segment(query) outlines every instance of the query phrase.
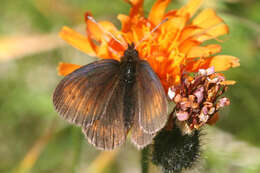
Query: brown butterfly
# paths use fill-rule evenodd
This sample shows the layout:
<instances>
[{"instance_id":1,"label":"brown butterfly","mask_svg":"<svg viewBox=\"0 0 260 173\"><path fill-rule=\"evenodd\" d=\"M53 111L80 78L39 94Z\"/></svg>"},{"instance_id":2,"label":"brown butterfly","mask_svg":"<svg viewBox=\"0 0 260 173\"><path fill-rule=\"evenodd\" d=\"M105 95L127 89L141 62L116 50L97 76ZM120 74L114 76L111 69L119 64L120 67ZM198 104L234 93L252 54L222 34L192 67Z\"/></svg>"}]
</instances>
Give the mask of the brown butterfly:
<instances>
[{"instance_id":1,"label":"brown butterfly","mask_svg":"<svg viewBox=\"0 0 260 173\"><path fill-rule=\"evenodd\" d=\"M125 142L128 132L131 131L131 140L138 148L142 148L151 143L155 133L164 127L167 120L167 98L163 87L158 77L152 69L147 61L140 59L137 51L132 43L125 51L120 61L109 59L100 60L84 66L67 75L58 85L54 92L53 99L54 106L59 114L68 121L82 127L83 132L90 143L100 149L110 150L119 146Z\"/></svg>"}]
</instances>

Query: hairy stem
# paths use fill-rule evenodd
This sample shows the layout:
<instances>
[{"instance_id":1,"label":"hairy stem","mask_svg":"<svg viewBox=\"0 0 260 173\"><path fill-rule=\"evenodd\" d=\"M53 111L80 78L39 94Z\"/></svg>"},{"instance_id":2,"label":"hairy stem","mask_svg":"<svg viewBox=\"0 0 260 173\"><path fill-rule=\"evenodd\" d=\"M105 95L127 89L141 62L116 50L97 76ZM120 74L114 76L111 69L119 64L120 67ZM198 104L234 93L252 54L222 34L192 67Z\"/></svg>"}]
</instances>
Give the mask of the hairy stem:
<instances>
[{"instance_id":1,"label":"hairy stem","mask_svg":"<svg viewBox=\"0 0 260 173\"><path fill-rule=\"evenodd\" d=\"M144 148L141 152L141 159L142 173L148 173L149 171L149 158L148 160L149 154L149 148L148 147Z\"/></svg>"}]
</instances>

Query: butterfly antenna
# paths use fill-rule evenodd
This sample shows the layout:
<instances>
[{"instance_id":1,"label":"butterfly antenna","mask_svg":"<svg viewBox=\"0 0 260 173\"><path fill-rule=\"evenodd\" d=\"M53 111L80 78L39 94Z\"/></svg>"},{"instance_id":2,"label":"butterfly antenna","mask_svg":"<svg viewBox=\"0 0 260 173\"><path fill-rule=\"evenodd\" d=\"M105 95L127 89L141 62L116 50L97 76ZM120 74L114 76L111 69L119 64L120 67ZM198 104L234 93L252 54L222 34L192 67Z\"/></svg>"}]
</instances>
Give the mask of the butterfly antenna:
<instances>
[{"instance_id":1,"label":"butterfly antenna","mask_svg":"<svg viewBox=\"0 0 260 173\"><path fill-rule=\"evenodd\" d=\"M113 34L108 31L100 24L91 16L87 16L87 18L98 26L104 33L108 35L121 45L126 48L127 47L125 42L122 42L116 38Z\"/></svg>"},{"instance_id":2,"label":"butterfly antenna","mask_svg":"<svg viewBox=\"0 0 260 173\"><path fill-rule=\"evenodd\" d=\"M146 35L139 41L138 42L135 46L135 50L140 44L140 43L149 38L153 32L154 32L163 24L168 21L168 18L163 19L157 26L156 26Z\"/></svg>"}]
</instances>

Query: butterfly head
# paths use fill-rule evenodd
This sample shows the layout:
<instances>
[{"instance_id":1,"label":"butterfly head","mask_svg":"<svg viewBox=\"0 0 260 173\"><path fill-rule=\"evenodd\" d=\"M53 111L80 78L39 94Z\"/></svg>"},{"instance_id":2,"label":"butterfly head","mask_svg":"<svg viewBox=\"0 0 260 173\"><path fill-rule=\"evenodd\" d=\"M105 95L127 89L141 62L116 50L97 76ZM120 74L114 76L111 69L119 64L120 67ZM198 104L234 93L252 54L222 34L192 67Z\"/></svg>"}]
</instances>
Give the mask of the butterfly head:
<instances>
[{"instance_id":1,"label":"butterfly head","mask_svg":"<svg viewBox=\"0 0 260 173\"><path fill-rule=\"evenodd\" d=\"M124 55L121 59L121 63L122 61L131 62L137 62L139 59L138 51L135 49L135 46L133 42L132 44L128 44L128 48L124 51Z\"/></svg>"}]
</instances>

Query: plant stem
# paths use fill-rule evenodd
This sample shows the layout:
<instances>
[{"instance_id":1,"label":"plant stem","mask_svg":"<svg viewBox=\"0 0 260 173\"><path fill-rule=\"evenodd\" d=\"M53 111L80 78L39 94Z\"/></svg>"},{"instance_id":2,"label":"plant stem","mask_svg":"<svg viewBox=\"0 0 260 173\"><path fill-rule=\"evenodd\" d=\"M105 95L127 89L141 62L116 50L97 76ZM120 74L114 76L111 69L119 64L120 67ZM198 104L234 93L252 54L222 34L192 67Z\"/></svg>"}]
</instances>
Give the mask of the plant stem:
<instances>
[{"instance_id":1,"label":"plant stem","mask_svg":"<svg viewBox=\"0 0 260 173\"><path fill-rule=\"evenodd\" d=\"M77 128L73 128L72 131L73 135L72 133L72 139L73 137L75 149L74 158L72 162L72 171L70 172L75 173L77 172L77 171L80 159L82 147L82 142L83 140L81 135L81 131Z\"/></svg>"},{"instance_id":2,"label":"plant stem","mask_svg":"<svg viewBox=\"0 0 260 173\"><path fill-rule=\"evenodd\" d=\"M141 159L142 173L148 173L149 169L149 162L148 158L149 154L149 148L148 147L144 148L141 152Z\"/></svg>"}]
</instances>

